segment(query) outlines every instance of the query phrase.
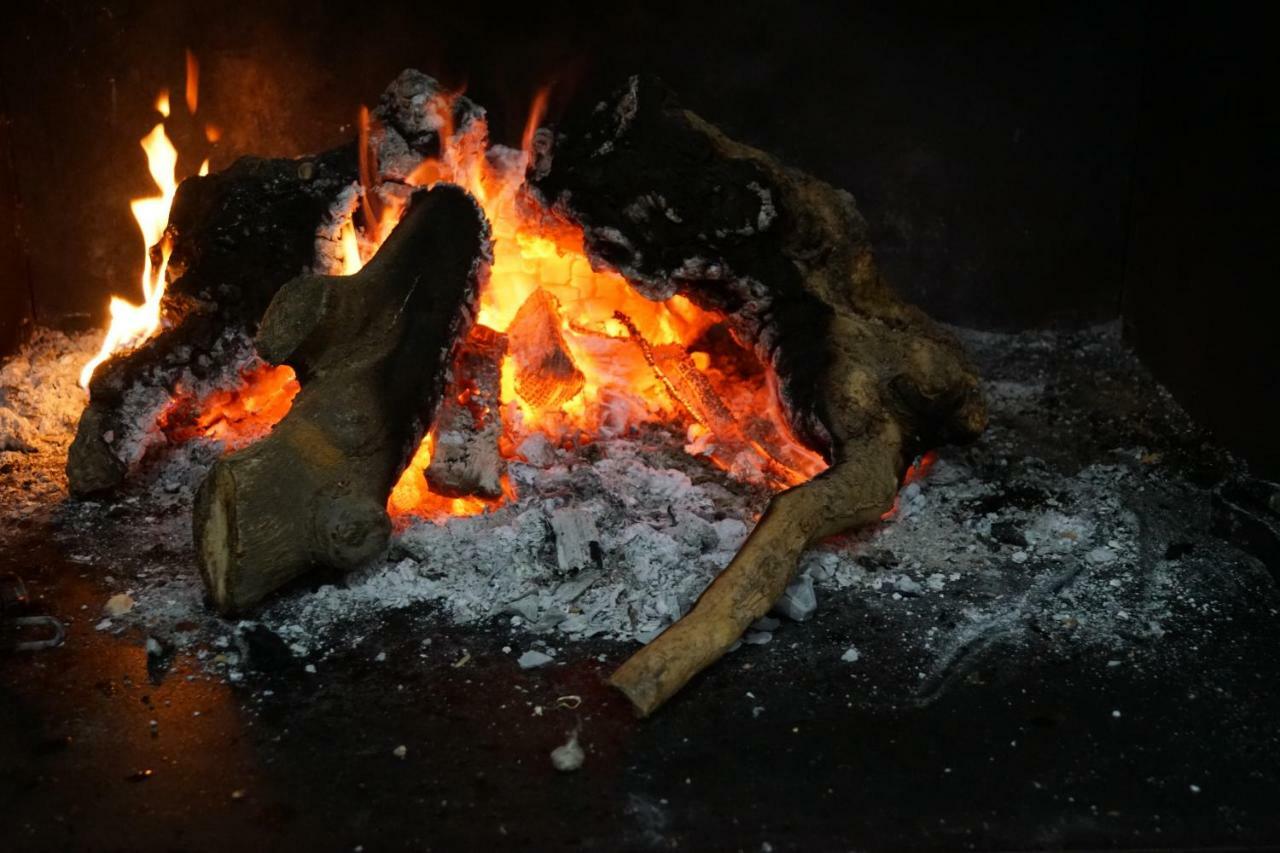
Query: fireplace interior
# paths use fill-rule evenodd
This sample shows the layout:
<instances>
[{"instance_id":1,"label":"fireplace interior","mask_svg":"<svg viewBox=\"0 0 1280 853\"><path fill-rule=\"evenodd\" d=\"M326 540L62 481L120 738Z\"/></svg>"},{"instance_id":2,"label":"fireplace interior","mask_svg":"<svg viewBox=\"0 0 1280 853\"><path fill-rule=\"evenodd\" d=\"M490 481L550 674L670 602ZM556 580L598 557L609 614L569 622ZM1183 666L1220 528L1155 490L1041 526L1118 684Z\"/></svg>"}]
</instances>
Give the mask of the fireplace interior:
<instances>
[{"instance_id":1,"label":"fireplace interior","mask_svg":"<svg viewBox=\"0 0 1280 853\"><path fill-rule=\"evenodd\" d=\"M237 842L274 848L727 849L1265 848L1279 842L1280 464L1272 437L1277 359L1262 298L1271 249L1260 26L1245 13L1143 5L1122 9L829 8L750 2L736 9L551 4L519 11L269 0L239 9L182 2L39 5L14 13L0 57L0 821L5 849L206 849Z\"/></svg>"}]
</instances>

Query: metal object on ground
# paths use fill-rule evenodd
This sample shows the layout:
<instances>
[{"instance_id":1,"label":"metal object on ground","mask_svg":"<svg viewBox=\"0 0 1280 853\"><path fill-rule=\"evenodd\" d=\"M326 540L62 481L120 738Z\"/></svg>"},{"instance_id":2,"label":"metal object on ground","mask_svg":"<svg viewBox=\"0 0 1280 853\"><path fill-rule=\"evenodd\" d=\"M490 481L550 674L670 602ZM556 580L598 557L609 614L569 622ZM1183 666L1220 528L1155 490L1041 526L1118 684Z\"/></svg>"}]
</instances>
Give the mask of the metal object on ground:
<instances>
[{"instance_id":1,"label":"metal object on ground","mask_svg":"<svg viewBox=\"0 0 1280 853\"><path fill-rule=\"evenodd\" d=\"M30 599L23 581L16 574L0 576L0 651L35 651L57 647L65 641L66 632L62 622L49 614L30 614Z\"/></svg>"}]
</instances>

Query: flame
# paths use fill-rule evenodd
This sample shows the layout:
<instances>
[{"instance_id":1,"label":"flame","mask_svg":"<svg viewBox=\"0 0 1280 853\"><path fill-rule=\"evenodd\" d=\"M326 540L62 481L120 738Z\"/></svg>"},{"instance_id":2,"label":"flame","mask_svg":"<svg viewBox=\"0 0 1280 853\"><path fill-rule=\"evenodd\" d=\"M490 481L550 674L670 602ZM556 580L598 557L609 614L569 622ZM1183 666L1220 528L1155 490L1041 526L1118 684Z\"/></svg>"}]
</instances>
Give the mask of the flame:
<instances>
[{"instance_id":1,"label":"flame","mask_svg":"<svg viewBox=\"0 0 1280 853\"><path fill-rule=\"evenodd\" d=\"M110 323L100 350L81 370L79 384L87 389L96 368L116 352L139 345L157 332L161 323L161 302L165 291L167 267L172 246L164 235L178 182L176 175L178 154L161 121L139 142L147 159L149 173L160 194L133 199L130 206L143 237L144 259L141 281L143 300L139 305L114 295L109 304ZM196 107L197 68L194 56L188 51L187 103L193 114ZM155 108L165 119L171 115L169 91L163 88L155 100ZM208 175L209 163L206 158L197 174ZM159 263L154 263L152 249L158 245Z\"/></svg>"},{"instance_id":2,"label":"flame","mask_svg":"<svg viewBox=\"0 0 1280 853\"><path fill-rule=\"evenodd\" d=\"M515 162L491 157L487 127L481 119L454 126L455 93L425 105L440 118L440 156L423 161L407 179L410 185L428 187L442 180L460 185L476 198L490 222L494 256L488 280L481 288L477 323L507 333L522 305L539 290L548 292L559 307L559 332L575 367L585 376L581 391L563 404L537 408L518 394L515 360L509 353L502 365L503 446L510 452L526 435L539 430L558 443L620 433L642 422L681 422L689 417L614 315L622 311L651 347L678 345L683 352L721 318L679 295L659 304L642 297L616 272L593 269L585 252L582 229L550 214L521 191L536 132L545 112L548 92L543 88L534 99ZM752 440L731 448L726 436L709 435L704 425L692 423L693 442L715 463L736 474L764 479L779 489L803 481L826 468L825 462L793 437L764 372L748 382L714 366L708 352L696 352L691 362L744 424L752 418L767 421L773 451ZM452 499L430 493L423 474L430 461L435 441L428 435L397 483L387 507L393 515L450 516L476 514L496 503L472 498ZM402 205L370 203L377 164L369 141L376 131L367 109L360 113L360 157L368 249L376 249L400 217ZM354 235L345 229L342 235L347 268Z\"/></svg>"},{"instance_id":3,"label":"flame","mask_svg":"<svg viewBox=\"0 0 1280 853\"><path fill-rule=\"evenodd\" d=\"M619 434L645 423L675 424L686 430L689 452L700 454L733 475L780 489L807 480L827 467L821 457L804 447L791 433L777 397L772 374L723 333L720 349L700 341L725 319L680 295L660 303L643 298L617 272L593 269L585 251L583 230L545 209L522 188L547 98L545 89L535 97L519 151L491 149L484 120L454 121L457 93L436 98L422 108L435 112L440 140L439 155L419 163L406 182L419 188L450 181L469 191L487 214L493 240L493 262L479 295L477 322L508 335L509 350L501 365L502 456L512 459L522 439L537 431L564 447ZM196 435L223 440L230 449L259 434L287 412L298 386L289 368L264 368L244 377L242 388L197 401L183 394L165 423L172 440ZM339 230L342 274L358 273L399 221L405 205L402 194L382 192L373 143L381 132L367 108L359 114L359 170L362 192L357 211ZM391 515L434 518L480 514L516 497L510 481L504 477L502 499L449 498L432 492L424 476L435 449L435 434L427 433L391 492L387 507ZM547 348L566 384L537 395L528 389L547 384L545 375L520 375L520 364L532 363L516 338L528 322L513 331L513 320L535 293L543 306L531 313L532 340ZM121 339L136 342L150 334L156 321L149 322ZM171 191L153 205L167 214ZM122 346L111 337L103 352ZM157 281L148 266L143 283Z\"/></svg>"},{"instance_id":4,"label":"flame","mask_svg":"<svg viewBox=\"0 0 1280 853\"><path fill-rule=\"evenodd\" d=\"M189 113L193 115L196 113L198 104L198 92L199 70L198 62L189 48L186 52L186 75L185 96Z\"/></svg>"},{"instance_id":5,"label":"flame","mask_svg":"<svg viewBox=\"0 0 1280 853\"><path fill-rule=\"evenodd\" d=\"M155 333L160 325L160 303L165 289L165 275L171 249L168 239L162 240L177 183L176 178L177 151L167 136L162 123L157 125L140 142L146 155L150 174L159 191L158 195L133 199L131 209L143 237L145 251L141 284L144 300L139 306L119 297L112 297L109 307L111 322L100 351L83 368L80 377L81 386L87 388L96 367L117 351L137 345ZM150 248L160 242L160 263L154 265Z\"/></svg>"}]
</instances>

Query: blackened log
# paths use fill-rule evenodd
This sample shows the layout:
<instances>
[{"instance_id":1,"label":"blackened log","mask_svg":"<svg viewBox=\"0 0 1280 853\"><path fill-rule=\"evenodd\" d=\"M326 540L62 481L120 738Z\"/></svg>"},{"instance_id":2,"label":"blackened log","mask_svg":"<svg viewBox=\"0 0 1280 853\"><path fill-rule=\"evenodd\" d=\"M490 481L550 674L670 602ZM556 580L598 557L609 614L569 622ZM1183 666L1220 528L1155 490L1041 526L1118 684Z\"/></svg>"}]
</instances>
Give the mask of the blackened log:
<instances>
[{"instance_id":1,"label":"blackened log","mask_svg":"<svg viewBox=\"0 0 1280 853\"><path fill-rule=\"evenodd\" d=\"M499 446L503 428L501 413L501 364L507 348L506 336L485 326L478 325L473 328L452 368L453 377L446 391L434 424L435 443L431 461L425 472L426 481L435 493L453 497L477 496L492 499L502 496L501 477L505 469Z\"/></svg>"},{"instance_id":2,"label":"blackened log","mask_svg":"<svg viewBox=\"0 0 1280 853\"><path fill-rule=\"evenodd\" d=\"M98 367L90 384L90 402L83 413L66 465L71 493L81 496L111 490L123 482L131 460L120 457L121 437L150 425L127 422L121 411L127 391L141 384L163 387L171 393L175 382L186 372L198 378L228 366L209 357L218 340L228 335L253 334L266 307L283 284L312 266L316 237L336 198L357 179L355 146L347 146L316 157L297 159L242 158L224 171L183 181L176 193L166 234L173 246L168 272L169 284L162 302L162 330L140 347L118 354Z\"/></svg>"},{"instance_id":3,"label":"blackened log","mask_svg":"<svg viewBox=\"0 0 1280 853\"><path fill-rule=\"evenodd\" d=\"M308 275L292 280L279 291L265 315L255 343L266 362L293 366L302 386L289 413L266 438L215 463L197 495L192 517L197 556L211 599L224 614L245 610L274 590L317 565L345 571L375 558L386 546L391 527L385 508L391 489L419 443L444 390L446 371L471 324L479 282L489 257L487 222L472 198L455 186L444 186L416 195L402 220L365 269L350 277Z\"/></svg>"},{"instance_id":4,"label":"blackened log","mask_svg":"<svg viewBox=\"0 0 1280 853\"><path fill-rule=\"evenodd\" d=\"M692 611L625 663L611 679L642 714L650 713L702 669L717 660L755 619L765 615L787 586L804 549L824 536L877 521L890 507L902 474L916 454L938 443L973 439L984 429L986 416L977 378L956 341L919 310L900 301L878 273L864 220L850 195L731 139L680 105L662 84L635 76L609 98L569 118L552 139L544 134L531 175L532 192L545 204L583 227L587 250L595 262L615 268L643 295L660 300L681 293L702 307L724 313L736 337L776 371L781 400L798 437L829 460L832 466L816 479L777 495L738 555L704 593Z\"/></svg>"}]
</instances>

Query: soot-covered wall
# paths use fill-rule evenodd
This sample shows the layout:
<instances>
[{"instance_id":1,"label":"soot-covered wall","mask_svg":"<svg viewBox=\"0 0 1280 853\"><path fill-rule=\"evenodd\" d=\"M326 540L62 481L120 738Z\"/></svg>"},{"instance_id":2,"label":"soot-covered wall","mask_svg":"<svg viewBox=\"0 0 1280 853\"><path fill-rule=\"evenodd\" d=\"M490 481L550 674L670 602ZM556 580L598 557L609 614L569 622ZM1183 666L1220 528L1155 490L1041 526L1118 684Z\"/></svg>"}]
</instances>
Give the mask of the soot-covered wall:
<instances>
[{"instance_id":1,"label":"soot-covered wall","mask_svg":"<svg viewBox=\"0 0 1280 853\"><path fill-rule=\"evenodd\" d=\"M1132 121L1139 73L1137 12L1107 9L944 11L920 4L688 3L534 3L506 10L495 4L393 2L361 4L290 0L232 3L107 1L33 4L11 14L0 67L13 132L7 138L38 310L43 319L80 311L99 321L107 292L135 287L140 247L126 199L152 190L137 141L156 121L151 105L158 88L183 86L183 48L192 47L203 66L198 119L218 123L225 136L211 151L215 169L243 153L291 155L315 151L350 136L353 116L403 67L413 65L461 85L490 109L498 135L514 141L535 88L552 81L558 108L638 69L661 74L689 105L736 135L852 191L873 223L883 266L907 295L944 319L985 326L1014 327L1112 316L1118 304L1124 214L1132 156ZM209 147L176 98L171 132L185 156L181 170L193 171Z\"/></svg>"}]
</instances>

